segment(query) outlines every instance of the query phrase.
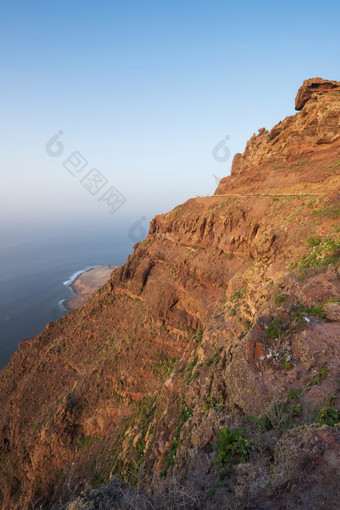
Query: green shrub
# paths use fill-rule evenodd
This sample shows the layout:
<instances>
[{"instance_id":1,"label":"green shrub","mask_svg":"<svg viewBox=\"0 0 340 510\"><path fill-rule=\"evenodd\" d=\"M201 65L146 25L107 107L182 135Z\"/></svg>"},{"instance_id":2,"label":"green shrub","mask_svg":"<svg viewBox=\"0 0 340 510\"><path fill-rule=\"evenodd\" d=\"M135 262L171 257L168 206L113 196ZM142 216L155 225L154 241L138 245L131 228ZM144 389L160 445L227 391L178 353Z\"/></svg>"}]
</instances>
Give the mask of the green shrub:
<instances>
[{"instance_id":1,"label":"green shrub","mask_svg":"<svg viewBox=\"0 0 340 510\"><path fill-rule=\"evenodd\" d=\"M319 317L323 319L325 319L327 318L323 308L324 305L322 304L318 305L315 305L314 307L306 309L306 312L310 315Z\"/></svg>"},{"instance_id":2,"label":"green shrub","mask_svg":"<svg viewBox=\"0 0 340 510\"><path fill-rule=\"evenodd\" d=\"M334 400L336 400L337 396L336 394L330 394L327 399L326 402L327 405L331 405Z\"/></svg>"},{"instance_id":3,"label":"green shrub","mask_svg":"<svg viewBox=\"0 0 340 510\"><path fill-rule=\"evenodd\" d=\"M304 316L301 314L306 311L305 310L302 306L299 306L292 311L290 315L293 325L305 325L305 323Z\"/></svg>"},{"instance_id":4,"label":"green shrub","mask_svg":"<svg viewBox=\"0 0 340 510\"><path fill-rule=\"evenodd\" d=\"M328 319L324 310L324 306L328 303L335 302L339 302L339 299L333 296L324 302L316 305L312 307L307 307L300 305L295 306L291 314L291 319L295 321L298 324L303 324L305 323L303 314L306 314L319 317L325 320Z\"/></svg>"},{"instance_id":5,"label":"green shrub","mask_svg":"<svg viewBox=\"0 0 340 510\"><path fill-rule=\"evenodd\" d=\"M307 204L307 207L310 208L313 206L316 200L316 197L312 198Z\"/></svg>"},{"instance_id":6,"label":"green shrub","mask_svg":"<svg viewBox=\"0 0 340 510\"><path fill-rule=\"evenodd\" d=\"M287 395L287 400L288 402L295 401L299 399L302 393L302 390L298 389L294 390L292 389L288 389L286 393Z\"/></svg>"},{"instance_id":7,"label":"green shrub","mask_svg":"<svg viewBox=\"0 0 340 510\"><path fill-rule=\"evenodd\" d=\"M91 446L93 442L95 439L94 437L85 435L84 434L80 434L77 438L77 450L78 452L82 452Z\"/></svg>"},{"instance_id":8,"label":"green shrub","mask_svg":"<svg viewBox=\"0 0 340 510\"><path fill-rule=\"evenodd\" d=\"M184 402L180 411L179 419L178 421L178 425L175 431L174 436L176 438L178 438L180 434L181 429L186 421L193 415L193 411L191 407L190 409L186 403L187 402Z\"/></svg>"},{"instance_id":9,"label":"green shrub","mask_svg":"<svg viewBox=\"0 0 340 510\"><path fill-rule=\"evenodd\" d=\"M322 239L316 236L308 238L306 242L307 246L313 249L303 257L301 261L300 267L303 269L307 269L311 267L316 267L338 262L340 253L340 241L335 241L328 237Z\"/></svg>"},{"instance_id":10,"label":"green shrub","mask_svg":"<svg viewBox=\"0 0 340 510\"><path fill-rule=\"evenodd\" d=\"M193 337L193 339L197 341L199 344L202 340L203 334L203 329L198 329L195 333Z\"/></svg>"},{"instance_id":11,"label":"green shrub","mask_svg":"<svg viewBox=\"0 0 340 510\"><path fill-rule=\"evenodd\" d=\"M233 301L238 301L242 296L241 292L237 291L238 292L234 292L230 297L230 300Z\"/></svg>"},{"instance_id":12,"label":"green shrub","mask_svg":"<svg viewBox=\"0 0 340 510\"><path fill-rule=\"evenodd\" d=\"M296 414L295 405L291 406L287 403L281 400L277 400L272 403L268 408L266 412L267 416L270 421L272 428L276 430L281 431L291 427L292 423L293 416Z\"/></svg>"},{"instance_id":13,"label":"green shrub","mask_svg":"<svg viewBox=\"0 0 340 510\"><path fill-rule=\"evenodd\" d=\"M266 412L265 411L262 415L258 416L251 415L245 417L245 422L256 426L260 429L261 433L272 429L272 424Z\"/></svg>"},{"instance_id":14,"label":"green shrub","mask_svg":"<svg viewBox=\"0 0 340 510\"><path fill-rule=\"evenodd\" d=\"M306 245L309 247L313 247L317 246L321 244L321 237L317 235L313 236L312 236L306 239Z\"/></svg>"},{"instance_id":15,"label":"green shrub","mask_svg":"<svg viewBox=\"0 0 340 510\"><path fill-rule=\"evenodd\" d=\"M321 238L318 236L313 236L306 239L306 244L308 248L310 248L309 252L305 254L301 259L297 259L288 266L289 271L290 270L298 269L298 278L303 279L310 274L311 270L315 271L318 267L319 271L323 266L327 266L329 264L336 264L339 262L340 252L340 240L335 240L330 237Z\"/></svg>"},{"instance_id":16,"label":"green shrub","mask_svg":"<svg viewBox=\"0 0 340 510\"><path fill-rule=\"evenodd\" d=\"M177 452L178 449L181 444L182 443L178 440L173 439L170 448L165 457L164 468L161 474L162 477L166 476L168 469L174 464Z\"/></svg>"},{"instance_id":17,"label":"green shrub","mask_svg":"<svg viewBox=\"0 0 340 510\"><path fill-rule=\"evenodd\" d=\"M292 361L286 358L285 358L280 362L279 367L280 369L284 370L288 370L292 368L293 366L293 365Z\"/></svg>"},{"instance_id":18,"label":"green shrub","mask_svg":"<svg viewBox=\"0 0 340 510\"><path fill-rule=\"evenodd\" d=\"M324 207L326 208L316 210L311 213L314 215L323 218L330 218L335 219L339 217L340 217L340 206L337 204L333 204L335 205L331 205Z\"/></svg>"},{"instance_id":19,"label":"green shrub","mask_svg":"<svg viewBox=\"0 0 340 510\"><path fill-rule=\"evenodd\" d=\"M289 390L289 394L287 391L287 401L279 400L274 401L269 404L265 412L264 412L259 416L247 416L246 421L251 424L255 425L263 432L273 429L281 433L283 431L292 427L294 418L301 414L302 410L301 404L296 402L302 393L300 390Z\"/></svg>"},{"instance_id":20,"label":"green shrub","mask_svg":"<svg viewBox=\"0 0 340 510\"><path fill-rule=\"evenodd\" d=\"M198 357L197 353L196 355L195 353L193 361L189 363L185 369L185 372L187 372L187 375L185 380L186 382L190 382L193 377L193 371L197 363Z\"/></svg>"},{"instance_id":21,"label":"green shrub","mask_svg":"<svg viewBox=\"0 0 340 510\"><path fill-rule=\"evenodd\" d=\"M173 371L178 364L179 361L178 358L165 358L167 359L163 359L159 360L152 365L152 373L157 376L164 377L168 377Z\"/></svg>"},{"instance_id":22,"label":"green shrub","mask_svg":"<svg viewBox=\"0 0 340 510\"><path fill-rule=\"evenodd\" d=\"M289 297L285 294L281 294L277 295L275 299L275 303L279 304L282 303L286 302L288 298Z\"/></svg>"},{"instance_id":23,"label":"green shrub","mask_svg":"<svg viewBox=\"0 0 340 510\"><path fill-rule=\"evenodd\" d=\"M161 474L162 477L166 476L168 470L172 464L174 464L178 448L179 448L181 444L180 437L180 433L182 428L184 424L193 414L193 409L189 408L185 401L183 403L178 420L178 424L174 432L173 439L169 450L165 456L164 468Z\"/></svg>"},{"instance_id":24,"label":"green shrub","mask_svg":"<svg viewBox=\"0 0 340 510\"><path fill-rule=\"evenodd\" d=\"M144 458L144 452L146 444L145 440L144 439L140 441L139 441L135 447L135 450L137 458L142 461Z\"/></svg>"},{"instance_id":25,"label":"green shrub","mask_svg":"<svg viewBox=\"0 0 340 510\"><path fill-rule=\"evenodd\" d=\"M267 339L273 339L281 338L285 333L285 332L282 327L282 321L280 318L276 318L268 324L266 331L265 329L264 337Z\"/></svg>"},{"instance_id":26,"label":"green shrub","mask_svg":"<svg viewBox=\"0 0 340 510\"><path fill-rule=\"evenodd\" d=\"M327 406L323 406L317 413L316 418L316 422L320 423L321 424L325 424L330 426L334 426L336 424L340 422L339 416L339 412L335 409L333 407Z\"/></svg>"},{"instance_id":27,"label":"green shrub","mask_svg":"<svg viewBox=\"0 0 340 510\"><path fill-rule=\"evenodd\" d=\"M216 465L220 467L228 463L245 462L249 454L250 449L254 441L245 438L241 429L237 428L231 430L227 427L223 427L217 434L218 442L215 448L217 452Z\"/></svg>"},{"instance_id":28,"label":"green shrub","mask_svg":"<svg viewBox=\"0 0 340 510\"><path fill-rule=\"evenodd\" d=\"M311 379L307 385L308 388L316 385L320 385L321 383L327 376L330 373L330 369L328 367L324 366L320 366L319 368L318 366L317 372Z\"/></svg>"},{"instance_id":29,"label":"green shrub","mask_svg":"<svg viewBox=\"0 0 340 510\"><path fill-rule=\"evenodd\" d=\"M246 330L249 330L251 325L251 323L247 320L243 322L243 325Z\"/></svg>"},{"instance_id":30,"label":"green shrub","mask_svg":"<svg viewBox=\"0 0 340 510\"><path fill-rule=\"evenodd\" d=\"M208 398L203 405L202 411L205 413L208 413L210 409L215 409L219 412L223 412L225 405L224 407L223 397L221 394L218 398L214 397L208 397Z\"/></svg>"},{"instance_id":31,"label":"green shrub","mask_svg":"<svg viewBox=\"0 0 340 510\"><path fill-rule=\"evenodd\" d=\"M217 483L209 489L208 493L207 494L206 499L209 499L213 497L217 489L222 488L229 488L227 482L221 482Z\"/></svg>"}]
</instances>

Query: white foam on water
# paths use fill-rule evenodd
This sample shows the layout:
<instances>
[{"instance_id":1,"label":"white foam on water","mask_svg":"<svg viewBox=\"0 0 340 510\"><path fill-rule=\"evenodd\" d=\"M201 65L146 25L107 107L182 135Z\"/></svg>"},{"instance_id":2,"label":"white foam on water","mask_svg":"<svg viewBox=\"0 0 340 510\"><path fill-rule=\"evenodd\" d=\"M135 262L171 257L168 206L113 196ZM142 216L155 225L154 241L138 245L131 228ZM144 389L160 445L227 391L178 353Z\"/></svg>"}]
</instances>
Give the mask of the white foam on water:
<instances>
[{"instance_id":1,"label":"white foam on water","mask_svg":"<svg viewBox=\"0 0 340 510\"><path fill-rule=\"evenodd\" d=\"M64 305L63 303L69 299L69 298L65 299L64 299L58 302L58 308L64 313L68 311Z\"/></svg>"},{"instance_id":2,"label":"white foam on water","mask_svg":"<svg viewBox=\"0 0 340 510\"><path fill-rule=\"evenodd\" d=\"M64 285L69 287L80 275L90 270L101 266L97 265L94 265L96 266L87 266L87 267L72 274L69 278L69 279L63 282Z\"/></svg>"},{"instance_id":3,"label":"white foam on water","mask_svg":"<svg viewBox=\"0 0 340 510\"><path fill-rule=\"evenodd\" d=\"M69 310L64 306L64 302L68 301L70 299L75 296L75 293L73 292L72 285L77 278L84 273L92 269L99 267L102 267L99 265L96 265L92 266L88 266L85 268L74 273L70 276L68 280L64 281L63 283L69 290L71 294L68 298L59 301L58 306L63 312L68 312Z\"/></svg>"}]
</instances>

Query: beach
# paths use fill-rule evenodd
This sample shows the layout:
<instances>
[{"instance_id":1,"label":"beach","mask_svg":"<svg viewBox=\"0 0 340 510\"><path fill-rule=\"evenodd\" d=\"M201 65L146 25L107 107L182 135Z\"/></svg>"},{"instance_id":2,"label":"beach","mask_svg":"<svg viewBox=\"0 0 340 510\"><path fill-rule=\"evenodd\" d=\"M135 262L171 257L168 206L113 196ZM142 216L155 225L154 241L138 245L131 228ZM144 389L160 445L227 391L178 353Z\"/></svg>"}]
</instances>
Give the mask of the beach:
<instances>
[{"instance_id":1,"label":"beach","mask_svg":"<svg viewBox=\"0 0 340 510\"><path fill-rule=\"evenodd\" d=\"M116 266L106 265L93 268L81 273L70 285L70 288L75 295L63 302L63 306L69 311L74 310L82 306L89 301L91 295L108 281L112 272Z\"/></svg>"}]
</instances>

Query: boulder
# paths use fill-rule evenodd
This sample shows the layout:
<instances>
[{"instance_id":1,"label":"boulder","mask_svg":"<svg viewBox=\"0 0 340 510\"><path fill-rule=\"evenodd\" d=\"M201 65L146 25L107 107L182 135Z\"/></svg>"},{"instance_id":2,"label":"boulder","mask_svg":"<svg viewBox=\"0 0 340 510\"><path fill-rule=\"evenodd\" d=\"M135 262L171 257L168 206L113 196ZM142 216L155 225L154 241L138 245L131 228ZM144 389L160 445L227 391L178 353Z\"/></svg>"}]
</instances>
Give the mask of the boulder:
<instances>
[{"instance_id":1,"label":"boulder","mask_svg":"<svg viewBox=\"0 0 340 510\"><path fill-rule=\"evenodd\" d=\"M339 88L339 82L335 81L331 81L325 80L321 78L312 78L305 81L298 91L295 102L295 109L299 112L310 99L314 93L324 93L329 91L335 88Z\"/></svg>"}]
</instances>

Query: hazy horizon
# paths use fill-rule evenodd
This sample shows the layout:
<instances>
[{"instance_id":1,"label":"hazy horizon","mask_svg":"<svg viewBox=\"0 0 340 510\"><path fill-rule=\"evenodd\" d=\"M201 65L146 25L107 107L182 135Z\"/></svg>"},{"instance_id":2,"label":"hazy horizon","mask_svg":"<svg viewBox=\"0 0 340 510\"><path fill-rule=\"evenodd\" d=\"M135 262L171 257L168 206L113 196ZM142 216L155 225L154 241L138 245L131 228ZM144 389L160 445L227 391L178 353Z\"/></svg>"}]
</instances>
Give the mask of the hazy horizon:
<instances>
[{"instance_id":1,"label":"hazy horizon","mask_svg":"<svg viewBox=\"0 0 340 510\"><path fill-rule=\"evenodd\" d=\"M339 69L339 36L337 24L340 7L336 1L327 1L320 10L317 2L286 2L282 4L244 2L238 5L218 1L213 3L205 1L161 5L155 1L99 2L62 1L57 3L16 1L0 4L0 31L2 74L0 99L4 120L0 132L2 144L0 210L9 231L21 225L23 231L33 225L72 225L77 228L84 223L111 222L114 229L122 223L132 224L142 216L147 223L155 214L163 212L195 195L213 193L216 186L214 174L219 178L229 174L233 154L243 150L246 142L259 127L269 128L294 111L293 98L303 80L317 75L336 80L335 70ZM100 197L113 186L127 199L115 214L109 215L107 203ZM93 196L80 181L92 169L99 171L106 184ZM73 176L63 163L76 151L88 162L86 168ZM57 157L46 152L46 143L61 130L63 153ZM219 161L213 158L212 151L227 136L227 155ZM311 48L311 34L317 34Z\"/></svg>"}]
</instances>

